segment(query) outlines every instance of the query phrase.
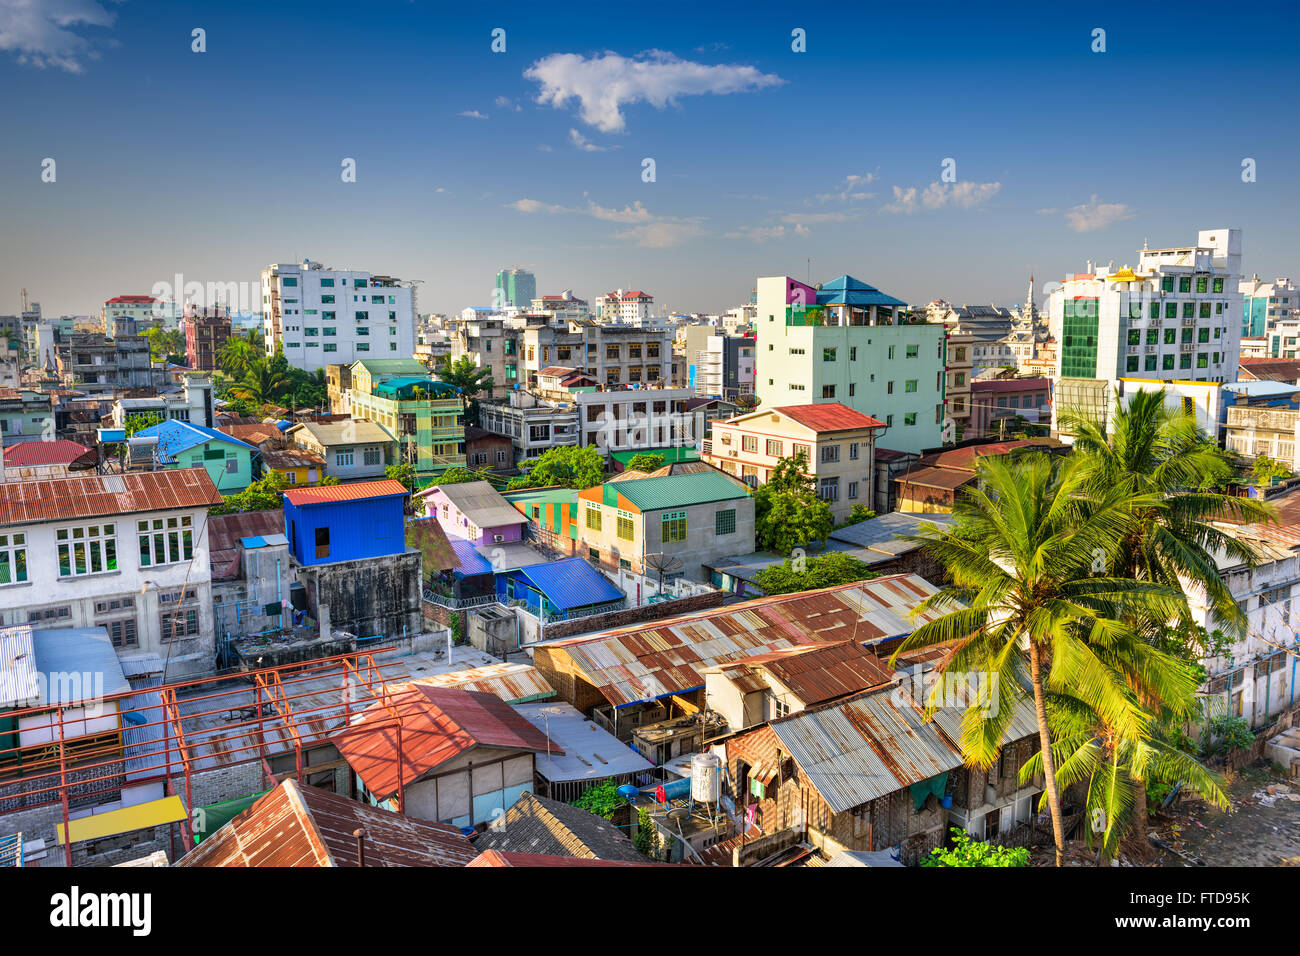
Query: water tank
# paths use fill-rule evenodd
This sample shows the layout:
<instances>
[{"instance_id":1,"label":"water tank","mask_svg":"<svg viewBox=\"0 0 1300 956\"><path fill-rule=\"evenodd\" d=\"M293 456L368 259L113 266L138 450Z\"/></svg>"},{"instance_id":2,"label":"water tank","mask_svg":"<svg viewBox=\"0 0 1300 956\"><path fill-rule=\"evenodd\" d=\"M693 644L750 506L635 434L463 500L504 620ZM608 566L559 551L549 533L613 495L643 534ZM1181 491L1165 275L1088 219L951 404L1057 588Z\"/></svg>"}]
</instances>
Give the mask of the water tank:
<instances>
[{"instance_id":1,"label":"water tank","mask_svg":"<svg viewBox=\"0 0 1300 956\"><path fill-rule=\"evenodd\" d=\"M720 759L712 753L693 754L691 764L691 789L692 799L699 802L715 803L719 800L720 786Z\"/></svg>"}]
</instances>

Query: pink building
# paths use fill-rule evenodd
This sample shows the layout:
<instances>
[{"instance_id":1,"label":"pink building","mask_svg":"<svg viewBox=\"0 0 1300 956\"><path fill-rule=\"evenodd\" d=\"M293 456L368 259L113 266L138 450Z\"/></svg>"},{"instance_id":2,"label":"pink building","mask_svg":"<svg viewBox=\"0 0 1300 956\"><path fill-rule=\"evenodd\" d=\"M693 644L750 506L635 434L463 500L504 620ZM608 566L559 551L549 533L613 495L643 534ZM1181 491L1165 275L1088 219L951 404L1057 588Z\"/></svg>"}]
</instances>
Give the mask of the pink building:
<instances>
[{"instance_id":1,"label":"pink building","mask_svg":"<svg viewBox=\"0 0 1300 956\"><path fill-rule=\"evenodd\" d=\"M475 545L487 545L521 541L527 519L486 481L475 481L430 487L417 496L428 516L437 519L444 532L450 537L466 540Z\"/></svg>"}]
</instances>

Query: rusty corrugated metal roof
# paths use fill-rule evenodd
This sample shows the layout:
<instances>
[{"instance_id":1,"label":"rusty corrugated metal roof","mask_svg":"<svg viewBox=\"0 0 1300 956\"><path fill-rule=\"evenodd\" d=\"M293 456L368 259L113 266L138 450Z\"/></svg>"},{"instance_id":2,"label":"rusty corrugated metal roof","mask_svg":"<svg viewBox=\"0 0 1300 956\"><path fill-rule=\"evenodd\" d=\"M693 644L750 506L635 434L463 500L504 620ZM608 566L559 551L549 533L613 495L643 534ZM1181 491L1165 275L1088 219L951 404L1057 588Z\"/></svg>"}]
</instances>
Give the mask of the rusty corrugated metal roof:
<instances>
[{"instance_id":1,"label":"rusty corrugated metal roof","mask_svg":"<svg viewBox=\"0 0 1300 956\"><path fill-rule=\"evenodd\" d=\"M374 497L408 494L408 490L401 482L391 479L382 479L373 481L358 482L328 486L291 489L283 492L284 497L296 506L362 499Z\"/></svg>"},{"instance_id":2,"label":"rusty corrugated metal roof","mask_svg":"<svg viewBox=\"0 0 1300 956\"><path fill-rule=\"evenodd\" d=\"M816 790L835 812L842 812L963 765L960 746L938 722L928 722L921 708L902 690L881 689L771 723L770 728Z\"/></svg>"},{"instance_id":3,"label":"rusty corrugated metal roof","mask_svg":"<svg viewBox=\"0 0 1300 956\"><path fill-rule=\"evenodd\" d=\"M398 693L418 684L431 687L452 688L493 694L508 704L522 703L553 698L556 692L536 668L528 664L513 662L503 662L480 667L415 678L408 681L387 684L390 693Z\"/></svg>"},{"instance_id":4,"label":"rusty corrugated metal roof","mask_svg":"<svg viewBox=\"0 0 1300 956\"><path fill-rule=\"evenodd\" d=\"M893 682L893 675L876 656L854 642L846 641L842 643L824 646L810 645L790 648L752 657L724 666L731 681L739 687L745 678L756 678L753 671L766 670L806 705L813 705ZM748 689L767 689L767 683L758 678L758 685Z\"/></svg>"},{"instance_id":5,"label":"rusty corrugated metal roof","mask_svg":"<svg viewBox=\"0 0 1300 956\"><path fill-rule=\"evenodd\" d=\"M403 785L410 784L452 759L476 747L485 746L514 750L564 752L508 705L492 694L412 684L408 690L389 696L389 705L400 714L402 747L399 755L397 744L397 728L389 708L382 703L373 704L331 740L372 794L384 800L399 790L399 776Z\"/></svg>"},{"instance_id":6,"label":"rusty corrugated metal roof","mask_svg":"<svg viewBox=\"0 0 1300 956\"><path fill-rule=\"evenodd\" d=\"M932 611L913 622L907 614L937 589L916 574L898 574L811 592L762 598L677 618L610 631L601 634L549 642L535 648L534 654L567 658L575 671L617 707L699 688L704 684L702 669L798 645L854 641L862 645L910 634L918 624L940 616Z\"/></svg>"},{"instance_id":7,"label":"rusty corrugated metal roof","mask_svg":"<svg viewBox=\"0 0 1300 956\"><path fill-rule=\"evenodd\" d=\"M206 470L202 468L189 468L111 475L93 475L51 479L41 481L0 483L0 526L26 523L118 515L170 509L205 507L223 502Z\"/></svg>"},{"instance_id":8,"label":"rusty corrugated metal roof","mask_svg":"<svg viewBox=\"0 0 1300 956\"><path fill-rule=\"evenodd\" d=\"M358 867L357 838L352 834L359 828L364 830L365 866L381 867L466 866L477 854L469 840L455 827L413 819L405 815L373 807L318 788L300 785L290 778L231 820L174 865L187 867Z\"/></svg>"}]
</instances>

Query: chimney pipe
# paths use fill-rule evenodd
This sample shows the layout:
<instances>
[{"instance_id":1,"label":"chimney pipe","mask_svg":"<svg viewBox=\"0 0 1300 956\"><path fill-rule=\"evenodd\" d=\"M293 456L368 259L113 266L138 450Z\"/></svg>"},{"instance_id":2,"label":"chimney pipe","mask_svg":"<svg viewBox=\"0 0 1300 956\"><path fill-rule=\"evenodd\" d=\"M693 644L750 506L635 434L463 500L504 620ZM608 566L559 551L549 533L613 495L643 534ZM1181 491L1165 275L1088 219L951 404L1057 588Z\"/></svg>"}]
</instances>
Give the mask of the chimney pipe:
<instances>
[{"instance_id":1,"label":"chimney pipe","mask_svg":"<svg viewBox=\"0 0 1300 956\"><path fill-rule=\"evenodd\" d=\"M357 858L359 867L365 867L365 856L364 841L366 834L364 828L357 828L353 834L357 841Z\"/></svg>"}]
</instances>

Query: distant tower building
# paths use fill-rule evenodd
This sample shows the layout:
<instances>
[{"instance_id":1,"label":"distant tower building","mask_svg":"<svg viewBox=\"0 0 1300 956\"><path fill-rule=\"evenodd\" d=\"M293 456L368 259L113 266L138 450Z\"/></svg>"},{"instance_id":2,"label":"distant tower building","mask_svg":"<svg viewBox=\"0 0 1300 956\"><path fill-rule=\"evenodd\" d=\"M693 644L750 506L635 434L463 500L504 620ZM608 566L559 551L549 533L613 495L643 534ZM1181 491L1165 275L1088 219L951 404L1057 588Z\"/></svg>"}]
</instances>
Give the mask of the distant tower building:
<instances>
[{"instance_id":1,"label":"distant tower building","mask_svg":"<svg viewBox=\"0 0 1300 956\"><path fill-rule=\"evenodd\" d=\"M528 309L536 295L536 281L533 273L517 268L499 270L496 280L496 295L493 304L494 308L503 308L511 306L522 309Z\"/></svg>"}]
</instances>

